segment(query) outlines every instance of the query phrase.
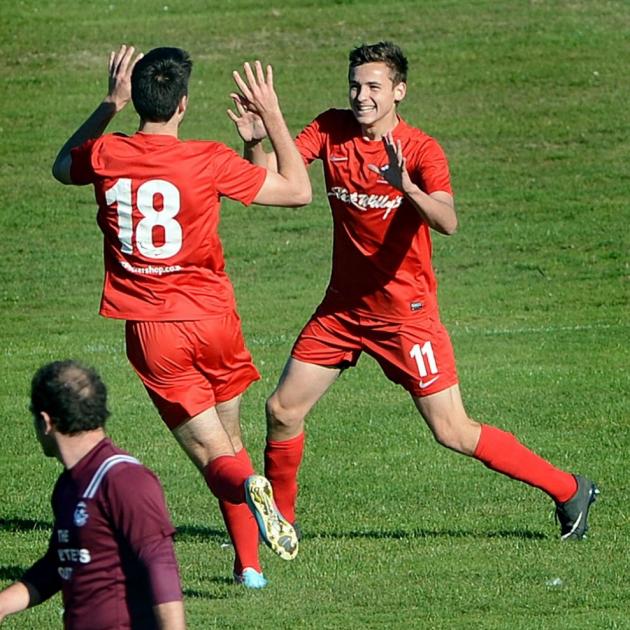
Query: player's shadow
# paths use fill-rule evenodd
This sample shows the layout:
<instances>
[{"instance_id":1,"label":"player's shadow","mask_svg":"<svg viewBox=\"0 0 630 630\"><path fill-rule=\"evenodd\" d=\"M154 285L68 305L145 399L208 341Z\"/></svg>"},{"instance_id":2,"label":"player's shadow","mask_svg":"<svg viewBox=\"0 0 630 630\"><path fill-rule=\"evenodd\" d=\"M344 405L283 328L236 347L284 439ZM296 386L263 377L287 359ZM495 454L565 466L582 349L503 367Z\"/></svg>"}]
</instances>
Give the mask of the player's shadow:
<instances>
[{"instance_id":1,"label":"player's shadow","mask_svg":"<svg viewBox=\"0 0 630 630\"><path fill-rule=\"evenodd\" d=\"M52 527L52 523L47 521L21 518L0 518L0 531L11 532L45 531L49 532Z\"/></svg>"},{"instance_id":2,"label":"player's shadow","mask_svg":"<svg viewBox=\"0 0 630 630\"><path fill-rule=\"evenodd\" d=\"M218 542L224 541L228 542L228 536L225 529L205 527L206 526L185 525L177 526L175 537L177 541L207 541L212 540Z\"/></svg>"},{"instance_id":3,"label":"player's shadow","mask_svg":"<svg viewBox=\"0 0 630 630\"><path fill-rule=\"evenodd\" d=\"M302 533L302 539L332 538L339 539L345 538L356 539L366 538L371 539L390 539L441 538L512 538L530 540L542 540L548 537L543 533L524 529L489 531L483 532L468 530L433 529L421 529L408 530L356 531L341 532L343 531L321 532L309 534Z\"/></svg>"}]
</instances>

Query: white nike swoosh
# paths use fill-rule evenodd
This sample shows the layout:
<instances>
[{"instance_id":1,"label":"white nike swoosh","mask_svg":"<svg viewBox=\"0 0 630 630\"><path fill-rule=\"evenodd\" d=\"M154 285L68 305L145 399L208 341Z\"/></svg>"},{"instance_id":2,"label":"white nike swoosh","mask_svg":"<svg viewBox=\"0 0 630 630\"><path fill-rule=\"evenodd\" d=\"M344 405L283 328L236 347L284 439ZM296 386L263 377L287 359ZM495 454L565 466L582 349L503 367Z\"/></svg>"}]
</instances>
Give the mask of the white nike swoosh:
<instances>
[{"instance_id":1,"label":"white nike swoosh","mask_svg":"<svg viewBox=\"0 0 630 630\"><path fill-rule=\"evenodd\" d=\"M348 161L348 157L342 157L332 156L329 158L331 162L335 162Z\"/></svg>"},{"instance_id":2,"label":"white nike swoosh","mask_svg":"<svg viewBox=\"0 0 630 630\"><path fill-rule=\"evenodd\" d=\"M436 381L438 380L439 376L439 375L425 382L419 381L419 385L421 389L424 389L428 387Z\"/></svg>"}]
</instances>

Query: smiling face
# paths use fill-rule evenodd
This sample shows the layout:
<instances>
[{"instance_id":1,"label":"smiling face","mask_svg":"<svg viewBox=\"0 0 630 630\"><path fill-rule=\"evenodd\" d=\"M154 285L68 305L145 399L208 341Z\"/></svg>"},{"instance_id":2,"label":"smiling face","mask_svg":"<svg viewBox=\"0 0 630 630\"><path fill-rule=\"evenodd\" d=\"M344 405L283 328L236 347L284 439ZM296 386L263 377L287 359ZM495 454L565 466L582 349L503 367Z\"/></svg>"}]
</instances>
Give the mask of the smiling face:
<instances>
[{"instance_id":1,"label":"smiling face","mask_svg":"<svg viewBox=\"0 0 630 630\"><path fill-rule=\"evenodd\" d=\"M372 62L349 68L349 98L350 106L365 135L372 138L377 139L395 127L397 123L396 105L403 99L406 93L406 84L402 82L394 85L390 68L384 62Z\"/></svg>"}]
</instances>

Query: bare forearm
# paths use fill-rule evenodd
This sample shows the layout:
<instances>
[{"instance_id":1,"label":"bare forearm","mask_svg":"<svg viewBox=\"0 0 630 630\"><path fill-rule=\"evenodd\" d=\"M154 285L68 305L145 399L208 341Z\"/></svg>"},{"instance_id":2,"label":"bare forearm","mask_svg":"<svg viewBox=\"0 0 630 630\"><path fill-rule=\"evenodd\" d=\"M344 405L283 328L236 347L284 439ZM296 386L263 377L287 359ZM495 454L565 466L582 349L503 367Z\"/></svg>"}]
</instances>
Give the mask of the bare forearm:
<instances>
[{"instance_id":1,"label":"bare forearm","mask_svg":"<svg viewBox=\"0 0 630 630\"><path fill-rule=\"evenodd\" d=\"M115 103L106 97L96 109L80 126L66 142L59 152L53 165L53 173L54 177L63 183L71 183L69 175L71 160L71 150L79 146L89 139L100 137L103 133L111 120L117 112L117 107Z\"/></svg>"},{"instance_id":2,"label":"bare forearm","mask_svg":"<svg viewBox=\"0 0 630 630\"><path fill-rule=\"evenodd\" d=\"M243 157L251 163L265 168L273 172L277 172L278 170L275 152L267 153L264 148L262 140L249 142L244 143Z\"/></svg>"},{"instance_id":3,"label":"bare forearm","mask_svg":"<svg viewBox=\"0 0 630 630\"><path fill-rule=\"evenodd\" d=\"M38 603L32 595L34 595L23 582L17 582L0 592L0 621L2 621L6 616L20 612Z\"/></svg>"},{"instance_id":4,"label":"bare forearm","mask_svg":"<svg viewBox=\"0 0 630 630\"><path fill-rule=\"evenodd\" d=\"M184 607L182 601L172 601L154 606L153 610L160 630L184 630L186 626L185 621Z\"/></svg>"},{"instance_id":5,"label":"bare forearm","mask_svg":"<svg viewBox=\"0 0 630 630\"><path fill-rule=\"evenodd\" d=\"M297 190L309 191L309 198L306 203L310 202L310 182L304 162L287 127L281 112L277 111L263 116L263 121L275 153L267 156L267 167L276 165L277 173L295 184ZM257 150L262 152L262 146Z\"/></svg>"},{"instance_id":6,"label":"bare forearm","mask_svg":"<svg viewBox=\"0 0 630 630\"><path fill-rule=\"evenodd\" d=\"M411 202L418 212L431 228L443 234L450 235L456 231L458 222L456 213L452 199L447 193L434 193L434 195L428 195L413 183L405 193L405 197Z\"/></svg>"}]
</instances>

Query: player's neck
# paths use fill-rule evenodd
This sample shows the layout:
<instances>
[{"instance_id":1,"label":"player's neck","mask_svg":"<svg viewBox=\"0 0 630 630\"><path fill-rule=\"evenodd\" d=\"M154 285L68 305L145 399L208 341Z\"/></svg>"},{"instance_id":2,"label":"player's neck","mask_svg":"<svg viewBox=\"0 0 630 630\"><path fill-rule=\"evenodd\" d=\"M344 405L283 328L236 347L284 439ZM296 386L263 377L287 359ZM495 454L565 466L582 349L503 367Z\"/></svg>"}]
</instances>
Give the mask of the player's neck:
<instances>
[{"instance_id":1,"label":"player's neck","mask_svg":"<svg viewBox=\"0 0 630 630\"><path fill-rule=\"evenodd\" d=\"M163 135L168 135L178 138L179 121L172 119L165 122L159 122L141 121L139 128L139 131L146 134Z\"/></svg>"},{"instance_id":2,"label":"player's neck","mask_svg":"<svg viewBox=\"0 0 630 630\"><path fill-rule=\"evenodd\" d=\"M361 125L361 132L364 139L371 141L381 141L385 135L396 127L399 121L396 111L394 110L391 115L376 121L370 125Z\"/></svg>"},{"instance_id":3,"label":"player's neck","mask_svg":"<svg viewBox=\"0 0 630 630\"><path fill-rule=\"evenodd\" d=\"M101 441L106 437L104 432L101 428L96 430L88 431L74 435L67 435L57 434L56 444L57 448L57 459L63 464L66 469L71 469Z\"/></svg>"}]
</instances>

